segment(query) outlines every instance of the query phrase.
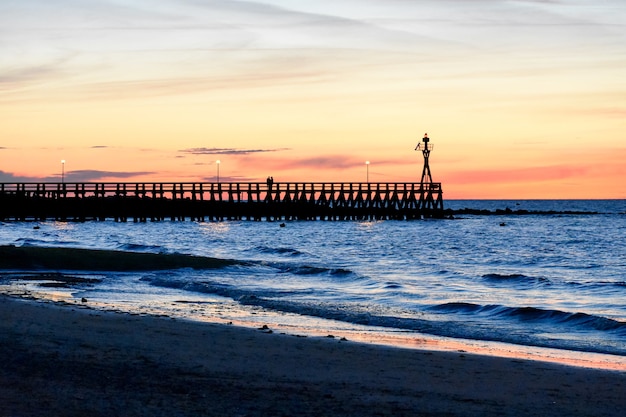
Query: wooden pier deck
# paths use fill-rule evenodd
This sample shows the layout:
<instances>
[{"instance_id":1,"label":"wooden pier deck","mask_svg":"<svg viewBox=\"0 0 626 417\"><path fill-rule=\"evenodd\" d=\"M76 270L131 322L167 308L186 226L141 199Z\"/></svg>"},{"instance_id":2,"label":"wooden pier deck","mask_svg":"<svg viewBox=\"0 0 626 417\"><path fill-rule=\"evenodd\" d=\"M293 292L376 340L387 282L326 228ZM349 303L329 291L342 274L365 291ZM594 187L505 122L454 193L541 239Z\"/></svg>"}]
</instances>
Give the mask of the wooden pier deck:
<instances>
[{"instance_id":1,"label":"wooden pier deck","mask_svg":"<svg viewBox=\"0 0 626 417\"><path fill-rule=\"evenodd\" d=\"M403 220L443 217L444 211L441 183L410 183L402 182L380 183L309 182L283 182L270 184L263 182L211 182L207 183L171 182L135 182L23 183L0 183L0 221L56 220L65 221L79 221L112 219L116 221L162 221L168 219L181 221L187 219L196 221L249 220L259 221L300 220Z\"/></svg>"}]
</instances>

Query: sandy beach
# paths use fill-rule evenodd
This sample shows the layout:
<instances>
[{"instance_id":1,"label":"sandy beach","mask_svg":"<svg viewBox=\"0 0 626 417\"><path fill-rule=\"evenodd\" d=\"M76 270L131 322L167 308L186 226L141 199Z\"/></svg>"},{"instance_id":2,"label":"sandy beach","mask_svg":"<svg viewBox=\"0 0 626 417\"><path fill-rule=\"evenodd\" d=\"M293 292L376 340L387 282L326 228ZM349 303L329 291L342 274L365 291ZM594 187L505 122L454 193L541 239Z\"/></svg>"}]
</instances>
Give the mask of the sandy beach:
<instances>
[{"instance_id":1,"label":"sandy beach","mask_svg":"<svg viewBox=\"0 0 626 417\"><path fill-rule=\"evenodd\" d=\"M580 368L534 361L475 355L464 352L439 352L368 345L330 337L298 337L262 328L254 329L168 318L99 311L78 305L74 306L0 296L0 416L311 416L496 416L621 416L626 408L626 372Z\"/></svg>"}]
</instances>

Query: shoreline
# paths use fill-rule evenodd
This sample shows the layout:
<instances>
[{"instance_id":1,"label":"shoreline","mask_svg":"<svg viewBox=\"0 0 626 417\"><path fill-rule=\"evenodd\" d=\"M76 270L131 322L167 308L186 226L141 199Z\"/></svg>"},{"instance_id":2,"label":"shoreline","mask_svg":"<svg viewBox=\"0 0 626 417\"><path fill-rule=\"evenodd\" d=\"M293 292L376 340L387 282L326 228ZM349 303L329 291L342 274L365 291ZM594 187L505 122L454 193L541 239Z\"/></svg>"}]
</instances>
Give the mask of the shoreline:
<instances>
[{"instance_id":1,"label":"shoreline","mask_svg":"<svg viewBox=\"0 0 626 417\"><path fill-rule=\"evenodd\" d=\"M618 416L626 409L626 368L620 371L583 368L535 360L429 349L391 347L326 337L306 337L288 334L269 328L250 329L238 326L99 310L79 305L63 305L0 295L0 352L5 358L0 367L0 415L93 415L163 416L168 415L231 415L250 416L273 415L337 416L412 415L587 415Z\"/></svg>"},{"instance_id":2,"label":"shoreline","mask_svg":"<svg viewBox=\"0 0 626 417\"><path fill-rule=\"evenodd\" d=\"M0 251L0 293L4 282L16 281L16 288L27 288L39 298L56 299L65 292L70 302L79 302L82 297L88 298L91 306L135 313L163 314L205 321L245 321L264 324L291 326L296 333L326 332L325 328L345 330L348 339L413 347L416 340L426 339L426 348L432 349L433 341L444 339L443 346L467 338L463 346L456 348L484 353L553 361L581 366L606 367L599 355L613 356L625 359L619 365L626 364L623 335L623 314L619 309L599 310L597 305L587 316L585 307L570 310L565 306L543 309L514 300L502 307L503 312L488 313L486 321L500 314L514 325L510 328L494 326L495 332L480 332L480 325L466 332L463 314L467 309L480 312L483 307L491 311L493 307L465 303L467 297L462 297L458 306L453 302L434 307L453 312L451 324L426 315L423 321L419 307L404 319L403 313L375 314L362 320L360 313L351 310L346 318L332 309L309 310L305 300L303 310L296 304L281 299L277 305L263 297L248 297L249 293L245 287L212 284L205 293L203 281L198 284L198 291L177 291L177 285L190 285L195 288L197 283L182 279L175 284L166 278L157 286L145 285L143 277L138 280L132 273L158 271L189 269L201 271L212 269L218 274L220 269L229 265L255 265L255 261L240 261L163 252L155 253L124 250L42 246L22 246L2 245ZM480 285L510 290L525 281L523 288L545 282L543 278L506 274L482 275ZM108 281L109 273L129 274L135 279L134 296L127 296L125 289ZM107 297L97 288L104 282L114 296ZM539 324L552 326L544 332L532 325L539 315ZM559 352L580 352L564 359ZM610 325L621 327L620 332L605 330ZM491 299L489 303L497 307L500 300ZM622 286L617 282L613 291L619 292ZM519 316L521 328L514 328ZM423 334L414 329L422 329L431 334ZM322 273L335 273L323 268ZM494 346L498 346L497 353L492 352ZM585 331L597 332L588 336ZM297 285L308 285L303 280ZM577 327L569 329L570 322ZM552 350L557 354L545 353Z\"/></svg>"},{"instance_id":3,"label":"shoreline","mask_svg":"<svg viewBox=\"0 0 626 417\"><path fill-rule=\"evenodd\" d=\"M423 333L362 325L347 325L330 319L299 317L297 324L291 319L285 320L286 315L268 311L258 311L243 313L233 310L225 314L224 300L212 301L176 300L175 304L192 305L203 304L201 309L184 309L177 311L167 308L166 304L173 301L163 300L161 304L153 302L150 307L130 303L122 306L105 302L77 298L63 287L52 286L56 291L39 291L29 285L0 285L0 295L38 302L49 303L70 307L138 316L164 317L209 324L233 325L249 329L269 325L275 331L299 337L335 337L359 343L407 349L428 350L446 352L461 352L505 358L539 361L563 365L606 370L626 370L626 356L614 354L574 350L528 345L520 345L497 341L466 339L439 336ZM32 273L36 281L40 279L40 273ZM84 280L84 278L71 277L70 280ZM57 280L60 276L54 275L53 279Z\"/></svg>"}]
</instances>

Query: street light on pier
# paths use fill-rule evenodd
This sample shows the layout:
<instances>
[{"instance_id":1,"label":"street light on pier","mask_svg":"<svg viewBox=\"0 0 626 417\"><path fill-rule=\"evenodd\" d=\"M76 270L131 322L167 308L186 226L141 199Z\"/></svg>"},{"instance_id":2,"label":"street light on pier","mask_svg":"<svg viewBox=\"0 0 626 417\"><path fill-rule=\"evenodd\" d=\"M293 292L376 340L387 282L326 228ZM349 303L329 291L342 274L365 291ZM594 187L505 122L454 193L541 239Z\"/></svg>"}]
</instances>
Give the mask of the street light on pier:
<instances>
[{"instance_id":1,"label":"street light on pier","mask_svg":"<svg viewBox=\"0 0 626 417\"><path fill-rule=\"evenodd\" d=\"M220 164L221 163L220 160L218 160L216 161L217 175L217 181L219 184L220 180L220 176L219 172Z\"/></svg>"},{"instance_id":2,"label":"street light on pier","mask_svg":"<svg viewBox=\"0 0 626 417\"><path fill-rule=\"evenodd\" d=\"M65 160L61 160L62 168L62 183L64 183L65 163L66 161Z\"/></svg>"},{"instance_id":3,"label":"street light on pier","mask_svg":"<svg viewBox=\"0 0 626 417\"><path fill-rule=\"evenodd\" d=\"M370 161L365 161L366 167L366 178L368 184L369 182L369 167Z\"/></svg>"}]
</instances>

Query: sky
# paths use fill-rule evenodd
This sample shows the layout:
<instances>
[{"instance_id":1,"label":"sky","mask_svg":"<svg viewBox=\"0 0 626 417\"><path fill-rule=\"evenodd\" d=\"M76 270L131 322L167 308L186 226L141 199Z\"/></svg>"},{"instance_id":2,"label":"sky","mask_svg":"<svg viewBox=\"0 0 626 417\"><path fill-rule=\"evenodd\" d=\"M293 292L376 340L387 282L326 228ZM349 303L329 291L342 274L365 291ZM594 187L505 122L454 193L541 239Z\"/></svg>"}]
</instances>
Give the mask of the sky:
<instances>
[{"instance_id":1,"label":"sky","mask_svg":"<svg viewBox=\"0 0 626 417\"><path fill-rule=\"evenodd\" d=\"M167 182L216 181L219 170L220 181L263 181L270 175L278 182L420 182L424 157L415 147L427 132L434 147L429 159L433 180L442 183L445 199L626 198L626 1L620 0L299 0L0 0L0 182L35 181L162 181Z\"/></svg>"}]
</instances>

